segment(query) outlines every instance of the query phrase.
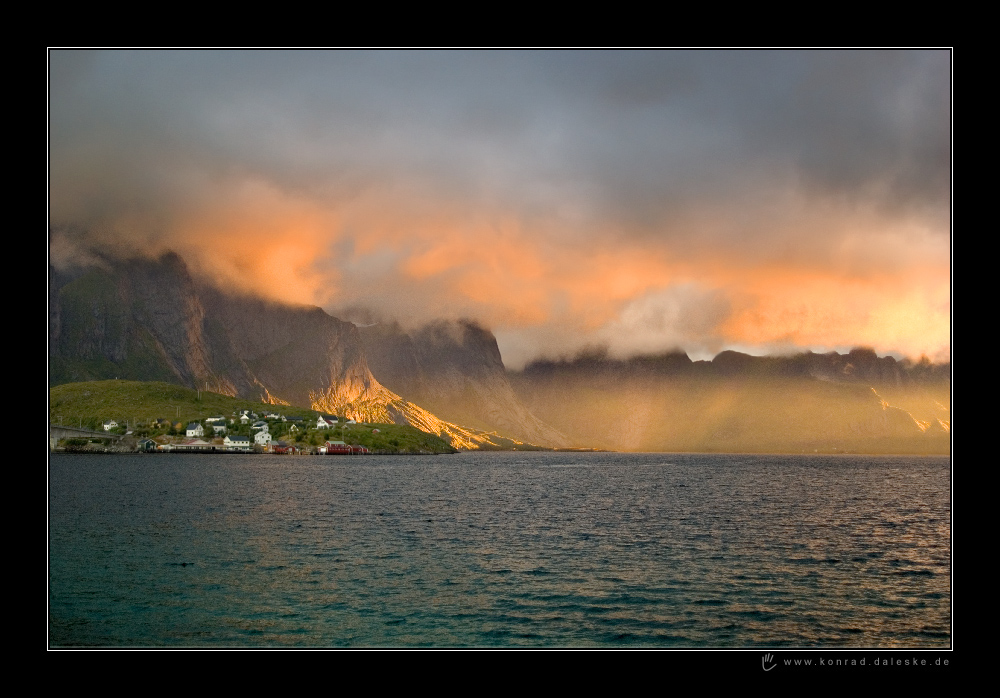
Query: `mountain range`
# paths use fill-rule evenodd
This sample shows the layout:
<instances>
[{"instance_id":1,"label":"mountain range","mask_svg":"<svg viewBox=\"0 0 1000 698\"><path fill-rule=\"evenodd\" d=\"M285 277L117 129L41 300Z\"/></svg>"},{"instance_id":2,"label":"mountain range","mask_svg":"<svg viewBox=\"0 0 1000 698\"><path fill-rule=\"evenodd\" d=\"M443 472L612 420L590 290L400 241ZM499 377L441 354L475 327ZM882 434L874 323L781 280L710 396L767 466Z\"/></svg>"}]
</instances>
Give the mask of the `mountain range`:
<instances>
[{"instance_id":1,"label":"mountain range","mask_svg":"<svg viewBox=\"0 0 1000 698\"><path fill-rule=\"evenodd\" d=\"M283 305L244 295L234 295L194 280L182 258L171 252L157 259L104 259L102 264L68 270L50 269L49 334L49 385L112 378L166 381L274 404L293 404L369 422L408 423L427 432L444 435L458 448L508 448L523 442L547 447L568 445L567 439L537 420L520 404L511 389L493 335L470 322L439 323L411 337L394 325L363 333L353 324L333 317L317 307ZM455 417L470 416L463 424L444 420L409 398L411 394L440 405L451 391L466 396L462 411L444 410ZM375 378L369 365L369 353L390 384L408 393L406 399Z\"/></svg>"},{"instance_id":2,"label":"mountain range","mask_svg":"<svg viewBox=\"0 0 1000 698\"><path fill-rule=\"evenodd\" d=\"M618 360L593 352L572 359L534 362L510 377L516 393L530 411L575 441L583 440L600 448L645 451L950 453L950 364L898 361L891 356L879 357L871 349L855 349L850 352L759 357L724 350L711 361L693 361L682 352Z\"/></svg>"},{"instance_id":3,"label":"mountain range","mask_svg":"<svg viewBox=\"0 0 1000 698\"><path fill-rule=\"evenodd\" d=\"M620 360L595 351L570 359L537 361L516 372L506 370L494 334L473 321L440 321L412 330L390 321L359 327L315 307L287 305L228 292L195 279L179 256L170 252L156 259L103 257L98 264L49 271L49 385L112 378L165 381L273 404L292 404L367 421L407 423L450 440L457 448L564 447L596 447L629 450L946 452L950 450L950 365L899 361L862 348L846 354L804 354L788 357L755 357L727 350L710 361L692 361L682 351Z\"/></svg>"}]
</instances>

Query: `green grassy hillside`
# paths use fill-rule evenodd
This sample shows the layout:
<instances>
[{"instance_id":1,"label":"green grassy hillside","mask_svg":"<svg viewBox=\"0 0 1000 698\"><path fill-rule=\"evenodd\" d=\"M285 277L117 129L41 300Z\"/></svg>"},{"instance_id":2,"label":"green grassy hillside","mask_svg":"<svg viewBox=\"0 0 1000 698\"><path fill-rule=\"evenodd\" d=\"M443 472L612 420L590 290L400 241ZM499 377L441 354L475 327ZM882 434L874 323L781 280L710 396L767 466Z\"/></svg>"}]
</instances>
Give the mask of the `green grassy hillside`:
<instances>
[{"instance_id":1,"label":"green grassy hillside","mask_svg":"<svg viewBox=\"0 0 1000 698\"><path fill-rule=\"evenodd\" d=\"M50 388L50 421L54 424L61 424L98 428L105 420L112 419L120 423L147 423L151 420L163 418L175 422L199 421L214 415L231 416L236 410L247 409L259 412L268 407L252 400L242 400L206 391L197 391L170 383L117 380L107 380L64 384ZM315 412L308 409L281 407L282 413L288 416L315 416Z\"/></svg>"}]
</instances>

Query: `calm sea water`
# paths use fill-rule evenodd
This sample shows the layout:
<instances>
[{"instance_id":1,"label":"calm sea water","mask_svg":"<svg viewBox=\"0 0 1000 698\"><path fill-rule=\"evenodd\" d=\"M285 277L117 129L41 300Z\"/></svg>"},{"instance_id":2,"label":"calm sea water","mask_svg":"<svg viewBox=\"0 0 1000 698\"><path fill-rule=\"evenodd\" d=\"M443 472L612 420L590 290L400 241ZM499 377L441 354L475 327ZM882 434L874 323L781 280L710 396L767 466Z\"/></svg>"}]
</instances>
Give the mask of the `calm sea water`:
<instances>
[{"instance_id":1,"label":"calm sea water","mask_svg":"<svg viewBox=\"0 0 1000 698\"><path fill-rule=\"evenodd\" d=\"M51 646L368 647L949 647L951 642L950 460L924 457L695 455L661 454L468 453L441 457L297 457L168 455L102 456L53 455L49 467L49 637Z\"/></svg>"}]
</instances>

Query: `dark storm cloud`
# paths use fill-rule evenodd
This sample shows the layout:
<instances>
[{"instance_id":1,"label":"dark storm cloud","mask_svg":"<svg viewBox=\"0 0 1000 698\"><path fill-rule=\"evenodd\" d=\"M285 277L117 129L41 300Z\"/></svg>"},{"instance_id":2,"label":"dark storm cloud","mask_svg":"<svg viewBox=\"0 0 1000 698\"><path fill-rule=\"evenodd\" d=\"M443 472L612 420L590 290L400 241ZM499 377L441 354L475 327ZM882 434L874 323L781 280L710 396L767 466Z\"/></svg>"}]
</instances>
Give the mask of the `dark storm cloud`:
<instances>
[{"instance_id":1,"label":"dark storm cloud","mask_svg":"<svg viewBox=\"0 0 1000 698\"><path fill-rule=\"evenodd\" d=\"M905 207L947 211L949 174L949 58L947 53L755 52L698 53L626 55L620 64L605 69L587 95L594 99L581 132L589 131L594 138L581 138L570 155L575 170L596 185L607 216L627 218L661 234L678 211L691 206L719 204L741 208L795 185L808 194L879 207L889 213Z\"/></svg>"},{"instance_id":2,"label":"dark storm cloud","mask_svg":"<svg viewBox=\"0 0 1000 698\"><path fill-rule=\"evenodd\" d=\"M628 218L655 228L691 202L752 195L792 179L832 195L897 206L946 207L948 192L949 55L945 52L569 52L385 52L110 52L98 53L52 52L52 152L56 203L63 188L79 191L80 161L102 164L104 171L84 189L91 206L95 192L107 207L136 196L143 205L178 186L170 181L194 168L222 175L236 171L267 177L291 189L349 196L359 188L402 178L451 195L474 196L529 210L552 207L564 196L586 201L602 219Z\"/></svg>"}]
</instances>

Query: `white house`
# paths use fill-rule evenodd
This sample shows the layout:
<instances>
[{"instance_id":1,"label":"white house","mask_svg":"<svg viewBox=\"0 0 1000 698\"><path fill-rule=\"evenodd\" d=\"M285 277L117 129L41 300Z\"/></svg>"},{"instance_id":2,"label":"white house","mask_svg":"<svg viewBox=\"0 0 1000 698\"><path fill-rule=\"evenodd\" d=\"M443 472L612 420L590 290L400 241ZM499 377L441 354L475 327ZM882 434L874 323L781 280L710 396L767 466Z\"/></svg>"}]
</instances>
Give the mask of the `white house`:
<instances>
[{"instance_id":1,"label":"white house","mask_svg":"<svg viewBox=\"0 0 1000 698\"><path fill-rule=\"evenodd\" d=\"M186 437L200 437L204 436L204 429L201 424L196 422L192 422L187 425L186 430Z\"/></svg>"},{"instance_id":2,"label":"white house","mask_svg":"<svg viewBox=\"0 0 1000 698\"><path fill-rule=\"evenodd\" d=\"M271 440L270 435L266 430L257 433L254 437L254 442L258 445L265 446L269 445Z\"/></svg>"},{"instance_id":3,"label":"white house","mask_svg":"<svg viewBox=\"0 0 1000 698\"><path fill-rule=\"evenodd\" d=\"M249 437L245 436L225 436L223 443L227 450L244 451L251 451L251 446Z\"/></svg>"},{"instance_id":4,"label":"white house","mask_svg":"<svg viewBox=\"0 0 1000 698\"><path fill-rule=\"evenodd\" d=\"M110 420L103 423L103 427L105 431L109 431L114 428L118 428L118 424L114 420Z\"/></svg>"}]
</instances>

